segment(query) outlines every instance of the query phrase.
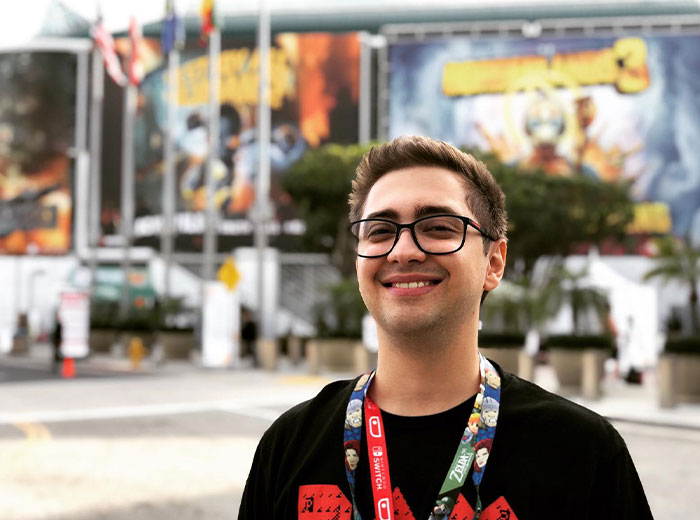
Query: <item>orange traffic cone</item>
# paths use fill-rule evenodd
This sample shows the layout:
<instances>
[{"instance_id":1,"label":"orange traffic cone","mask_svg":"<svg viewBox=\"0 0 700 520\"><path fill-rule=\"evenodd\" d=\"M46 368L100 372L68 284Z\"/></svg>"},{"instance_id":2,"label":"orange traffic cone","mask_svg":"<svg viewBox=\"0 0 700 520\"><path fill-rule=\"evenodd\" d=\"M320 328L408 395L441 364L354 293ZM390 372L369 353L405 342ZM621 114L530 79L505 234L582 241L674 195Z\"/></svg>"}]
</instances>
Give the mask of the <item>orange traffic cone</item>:
<instances>
[{"instance_id":1,"label":"orange traffic cone","mask_svg":"<svg viewBox=\"0 0 700 520\"><path fill-rule=\"evenodd\" d=\"M64 358L63 360L61 374L63 378L74 378L76 373L75 367L75 363L73 358Z\"/></svg>"}]
</instances>

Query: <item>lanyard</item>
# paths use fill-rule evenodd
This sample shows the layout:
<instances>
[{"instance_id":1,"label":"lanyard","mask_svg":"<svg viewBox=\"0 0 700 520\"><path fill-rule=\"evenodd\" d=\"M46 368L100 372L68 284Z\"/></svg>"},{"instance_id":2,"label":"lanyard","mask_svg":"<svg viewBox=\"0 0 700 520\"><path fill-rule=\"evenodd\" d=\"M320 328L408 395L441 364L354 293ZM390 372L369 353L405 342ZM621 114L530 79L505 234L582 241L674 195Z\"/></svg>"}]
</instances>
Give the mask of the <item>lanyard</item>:
<instances>
[{"instance_id":1,"label":"lanyard","mask_svg":"<svg viewBox=\"0 0 700 520\"><path fill-rule=\"evenodd\" d=\"M437 497L431 518L448 518L471 468L477 496L475 519L479 518L481 511L479 489L491 449L497 423L500 401L500 377L491 363L479 353L481 379L480 390L476 397L474 407L449 469ZM372 371L360 377L351 395L346 412L344 443L346 473L351 493L354 520L362 520L355 499L356 470L359 460L363 421L362 417L363 407L365 413L368 454L376 520L394 520L393 490L391 486L385 435L380 408L366 395L374 375Z\"/></svg>"}]
</instances>

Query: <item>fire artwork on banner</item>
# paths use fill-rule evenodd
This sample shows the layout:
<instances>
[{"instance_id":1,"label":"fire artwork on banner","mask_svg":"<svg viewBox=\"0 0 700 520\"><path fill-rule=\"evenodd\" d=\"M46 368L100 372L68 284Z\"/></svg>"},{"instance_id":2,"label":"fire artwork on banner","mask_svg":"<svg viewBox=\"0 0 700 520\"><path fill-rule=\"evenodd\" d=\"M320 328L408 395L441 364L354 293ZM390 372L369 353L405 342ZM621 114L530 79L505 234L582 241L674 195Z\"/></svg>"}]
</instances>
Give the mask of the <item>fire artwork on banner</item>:
<instances>
[{"instance_id":1,"label":"fire artwork on banner","mask_svg":"<svg viewBox=\"0 0 700 520\"><path fill-rule=\"evenodd\" d=\"M272 221L268 227L270 245L293 250L305 229L288 194L282 190L282 177L287 169L308 150L329 142L353 143L358 141L359 61L360 45L357 33L338 34L322 33L284 33L275 36L270 52L271 74L271 138L270 142ZM225 251L237 246L252 245L254 225L248 214L254 205L258 165L257 120L258 90L258 54L253 42L234 42L223 35L221 61L219 154L214 169L216 188L215 199L220 218L218 228L219 250ZM182 251L200 251L205 220L206 194L207 127L209 87L207 48L193 45L182 52L178 76L178 105L174 135L176 155L176 249ZM163 133L166 123L165 84L166 78L165 61L155 40L145 40L143 53L147 74L140 87L135 141L136 183L136 215L134 230L137 243L157 246L161 230L161 192L164 163L162 149Z\"/></svg>"},{"instance_id":2,"label":"fire artwork on banner","mask_svg":"<svg viewBox=\"0 0 700 520\"><path fill-rule=\"evenodd\" d=\"M23 52L0 54L0 254L67 254L72 246L72 161L67 154L74 136L76 59L75 55L66 53L37 53Z\"/></svg>"},{"instance_id":3,"label":"fire artwork on banner","mask_svg":"<svg viewBox=\"0 0 700 520\"><path fill-rule=\"evenodd\" d=\"M583 175L603 181L629 180L636 207L630 233L660 233L689 234L700 239L700 152L700 36L616 37L484 40L462 38L393 44L390 51L389 137L418 133L446 140L455 144L496 154L502 161L528 169L541 169L553 176Z\"/></svg>"}]
</instances>

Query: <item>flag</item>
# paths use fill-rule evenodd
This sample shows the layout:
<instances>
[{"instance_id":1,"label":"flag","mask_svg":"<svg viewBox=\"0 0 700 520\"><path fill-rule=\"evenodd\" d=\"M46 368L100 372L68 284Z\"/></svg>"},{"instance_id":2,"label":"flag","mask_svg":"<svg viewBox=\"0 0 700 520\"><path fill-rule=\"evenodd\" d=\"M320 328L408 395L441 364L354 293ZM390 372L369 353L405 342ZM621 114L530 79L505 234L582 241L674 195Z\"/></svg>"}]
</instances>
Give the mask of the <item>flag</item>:
<instances>
[{"instance_id":1,"label":"flag","mask_svg":"<svg viewBox=\"0 0 700 520\"><path fill-rule=\"evenodd\" d=\"M115 44L111 34L105 29L101 15L98 15L97 23L91 28L91 35L97 47L101 52L108 75L112 78L114 82L123 87L127 85L127 79L122 70L120 62L115 49Z\"/></svg>"},{"instance_id":2,"label":"flag","mask_svg":"<svg viewBox=\"0 0 700 520\"><path fill-rule=\"evenodd\" d=\"M131 17L129 30L129 34L131 51L129 62L129 82L133 85L138 86L142 80L144 75L144 69L140 57L139 47L141 40L141 30L135 17Z\"/></svg>"},{"instance_id":3,"label":"flag","mask_svg":"<svg viewBox=\"0 0 700 520\"><path fill-rule=\"evenodd\" d=\"M173 49L181 50L184 47L185 35L182 19L176 15L173 0L166 0L166 10L163 25L161 40L162 53L166 55Z\"/></svg>"},{"instance_id":4,"label":"flag","mask_svg":"<svg viewBox=\"0 0 700 520\"><path fill-rule=\"evenodd\" d=\"M201 40L206 42L211 32L215 30L217 26L217 19L215 5L215 0L202 0L200 9L201 23Z\"/></svg>"}]
</instances>

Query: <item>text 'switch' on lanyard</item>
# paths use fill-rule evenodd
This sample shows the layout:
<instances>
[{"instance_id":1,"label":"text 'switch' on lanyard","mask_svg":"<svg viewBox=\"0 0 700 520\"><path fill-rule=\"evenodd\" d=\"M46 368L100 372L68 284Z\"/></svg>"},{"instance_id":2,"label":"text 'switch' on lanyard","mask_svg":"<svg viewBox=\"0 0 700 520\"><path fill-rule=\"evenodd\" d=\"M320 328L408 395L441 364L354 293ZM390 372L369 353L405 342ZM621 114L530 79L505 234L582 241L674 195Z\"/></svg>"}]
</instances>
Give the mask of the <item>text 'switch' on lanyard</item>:
<instances>
[{"instance_id":1,"label":"text 'switch' on lanyard","mask_svg":"<svg viewBox=\"0 0 700 520\"><path fill-rule=\"evenodd\" d=\"M500 377L491 363L479 354L481 379L480 389L463 435L436 500L430 519L448 517L471 468L477 497L475 518L479 517L481 510L479 490L491 449L497 423L500 401ZM372 371L360 377L351 395L346 412L344 443L346 475L350 487L354 520L361 520L355 497L356 469L359 461L364 409L371 480L376 520L394 520L393 491L391 485L385 435L380 408L366 395L374 375Z\"/></svg>"}]
</instances>

